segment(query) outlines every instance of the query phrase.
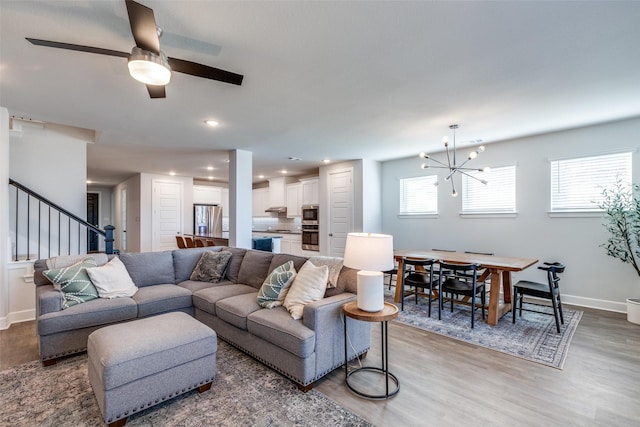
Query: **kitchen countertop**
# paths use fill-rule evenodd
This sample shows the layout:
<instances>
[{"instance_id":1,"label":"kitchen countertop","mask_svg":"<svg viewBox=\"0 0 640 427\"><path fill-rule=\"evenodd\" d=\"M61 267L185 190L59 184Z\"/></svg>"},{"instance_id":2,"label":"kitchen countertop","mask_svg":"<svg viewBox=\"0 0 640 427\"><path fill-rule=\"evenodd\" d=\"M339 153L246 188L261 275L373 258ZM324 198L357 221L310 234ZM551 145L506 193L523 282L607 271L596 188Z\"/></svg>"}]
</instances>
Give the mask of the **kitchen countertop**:
<instances>
[{"instance_id":1,"label":"kitchen countertop","mask_svg":"<svg viewBox=\"0 0 640 427\"><path fill-rule=\"evenodd\" d=\"M256 229L252 230L253 233L257 233L276 234L295 234L300 235L301 231L281 230L257 230Z\"/></svg>"}]
</instances>

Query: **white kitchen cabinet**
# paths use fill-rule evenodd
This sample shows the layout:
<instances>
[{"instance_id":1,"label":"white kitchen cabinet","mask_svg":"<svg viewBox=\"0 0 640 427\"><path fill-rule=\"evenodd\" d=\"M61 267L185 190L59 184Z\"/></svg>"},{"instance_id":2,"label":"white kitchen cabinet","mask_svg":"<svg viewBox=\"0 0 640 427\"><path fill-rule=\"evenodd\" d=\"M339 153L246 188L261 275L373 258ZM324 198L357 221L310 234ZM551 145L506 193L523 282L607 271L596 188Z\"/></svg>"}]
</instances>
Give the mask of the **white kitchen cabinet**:
<instances>
[{"instance_id":1,"label":"white kitchen cabinet","mask_svg":"<svg viewBox=\"0 0 640 427\"><path fill-rule=\"evenodd\" d=\"M223 217L229 217L229 206L230 208L229 201L229 189L227 188L222 188L222 196L221 205L223 208Z\"/></svg>"},{"instance_id":2,"label":"white kitchen cabinet","mask_svg":"<svg viewBox=\"0 0 640 427\"><path fill-rule=\"evenodd\" d=\"M221 187L194 185L193 188L193 203L198 204L211 204L220 205L222 202L222 189Z\"/></svg>"},{"instance_id":3,"label":"white kitchen cabinet","mask_svg":"<svg viewBox=\"0 0 640 427\"><path fill-rule=\"evenodd\" d=\"M315 205L319 204L319 178L309 179L301 180L302 192L302 196L301 205Z\"/></svg>"},{"instance_id":4,"label":"white kitchen cabinet","mask_svg":"<svg viewBox=\"0 0 640 427\"><path fill-rule=\"evenodd\" d=\"M265 212L266 209L269 208L269 188L261 188L252 190L252 209L253 217L266 217L270 216L269 213Z\"/></svg>"},{"instance_id":5,"label":"white kitchen cabinet","mask_svg":"<svg viewBox=\"0 0 640 427\"><path fill-rule=\"evenodd\" d=\"M286 195L287 216L288 218L301 217L302 193L302 187L301 183L293 183L291 184L287 184L287 197Z\"/></svg>"}]
</instances>

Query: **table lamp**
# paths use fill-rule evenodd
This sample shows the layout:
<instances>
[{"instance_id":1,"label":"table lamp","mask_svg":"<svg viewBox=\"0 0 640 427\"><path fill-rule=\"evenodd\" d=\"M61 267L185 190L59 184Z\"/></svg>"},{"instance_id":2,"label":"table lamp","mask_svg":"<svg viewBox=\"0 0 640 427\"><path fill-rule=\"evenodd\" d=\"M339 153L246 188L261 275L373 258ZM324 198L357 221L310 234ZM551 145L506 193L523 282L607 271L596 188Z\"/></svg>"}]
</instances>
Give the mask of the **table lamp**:
<instances>
[{"instance_id":1,"label":"table lamp","mask_svg":"<svg viewBox=\"0 0 640 427\"><path fill-rule=\"evenodd\" d=\"M393 251L393 236L389 235L369 233L348 233L347 237L343 264L350 268L360 270L357 274L357 307L361 310L369 312L381 311L384 307L384 276L382 272L394 268Z\"/></svg>"}]
</instances>

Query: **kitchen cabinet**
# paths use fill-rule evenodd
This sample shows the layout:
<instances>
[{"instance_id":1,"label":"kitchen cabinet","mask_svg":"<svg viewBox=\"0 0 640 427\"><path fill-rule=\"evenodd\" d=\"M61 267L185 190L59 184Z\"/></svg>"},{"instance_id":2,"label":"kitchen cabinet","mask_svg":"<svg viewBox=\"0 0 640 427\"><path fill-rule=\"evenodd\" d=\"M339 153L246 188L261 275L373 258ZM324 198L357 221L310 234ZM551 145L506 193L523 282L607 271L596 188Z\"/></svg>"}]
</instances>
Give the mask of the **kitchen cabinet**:
<instances>
[{"instance_id":1,"label":"kitchen cabinet","mask_svg":"<svg viewBox=\"0 0 640 427\"><path fill-rule=\"evenodd\" d=\"M316 178L301 180L302 192L302 196L301 205L319 205L319 180L320 179Z\"/></svg>"},{"instance_id":2,"label":"kitchen cabinet","mask_svg":"<svg viewBox=\"0 0 640 427\"><path fill-rule=\"evenodd\" d=\"M261 188L252 190L252 217L268 217L271 215L265 211L269 206L269 188Z\"/></svg>"},{"instance_id":3,"label":"kitchen cabinet","mask_svg":"<svg viewBox=\"0 0 640 427\"><path fill-rule=\"evenodd\" d=\"M229 206L230 208L229 201L229 189L227 188L222 188L222 196L221 205L223 208L223 217L229 218Z\"/></svg>"},{"instance_id":4,"label":"kitchen cabinet","mask_svg":"<svg viewBox=\"0 0 640 427\"><path fill-rule=\"evenodd\" d=\"M287 215L288 218L301 217L302 193L302 187L301 183L293 183L291 184L287 184L287 193L286 197Z\"/></svg>"},{"instance_id":5,"label":"kitchen cabinet","mask_svg":"<svg viewBox=\"0 0 640 427\"><path fill-rule=\"evenodd\" d=\"M287 184L294 182L294 178L288 177L277 177L269 180L269 207L284 207L288 205L286 200L287 194Z\"/></svg>"},{"instance_id":6,"label":"kitchen cabinet","mask_svg":"<svg viewBox=\"0 0 640 427\"><path fill-rule=\"evenodd\" d=\"M211 204L220 205L222 202L222 189L221 187L194 185L193 188L193 204Z\"/></svg>"}]
</instances>

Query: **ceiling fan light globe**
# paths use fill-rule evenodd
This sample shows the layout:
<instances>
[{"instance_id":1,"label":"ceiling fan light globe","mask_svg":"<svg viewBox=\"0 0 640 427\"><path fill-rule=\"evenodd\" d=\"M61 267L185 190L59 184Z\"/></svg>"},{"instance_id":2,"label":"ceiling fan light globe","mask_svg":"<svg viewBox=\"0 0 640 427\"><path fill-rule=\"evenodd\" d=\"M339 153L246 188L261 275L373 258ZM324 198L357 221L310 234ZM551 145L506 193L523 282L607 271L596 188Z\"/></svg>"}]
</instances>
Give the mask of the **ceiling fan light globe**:
<instances>
[{"instance_id":1,"label":"ceiling fan light globe","mask_svg":"<svg viewBox=\"0 0 640 427\"><path fill-rule=\"evenodd\" d=\"M169 83L171 76L171 69L164 54L156 55L151 52L145 51L137 47L134 47L128 62L128 66L130 74L133 78L147 85L163 86Z\"/></svg>"}]
</instances>

